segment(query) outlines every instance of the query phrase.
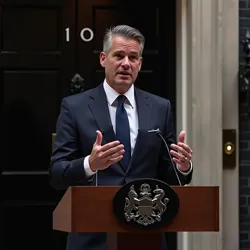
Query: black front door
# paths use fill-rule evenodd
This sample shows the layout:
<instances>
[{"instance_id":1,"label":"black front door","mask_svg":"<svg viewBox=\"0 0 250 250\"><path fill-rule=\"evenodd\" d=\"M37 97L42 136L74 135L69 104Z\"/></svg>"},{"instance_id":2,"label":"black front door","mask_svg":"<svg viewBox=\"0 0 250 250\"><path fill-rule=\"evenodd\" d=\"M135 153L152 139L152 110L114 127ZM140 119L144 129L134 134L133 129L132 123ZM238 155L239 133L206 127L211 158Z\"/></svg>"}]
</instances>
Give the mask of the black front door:
<instances>
[{"instance_id":1,"label":"black front door","mask_svg":"<svg viewBox=\"0 0 250 250\"><path fill-rule=\"evenodd\" d=\"M146 43L142 70L136 84L140 88L170 99L175 113L175 0L168 1L167 8L163 8L164 1L155 1L147 5L144 1L136 1L137 5L132 1L119 1L127 4L121 4L117 1L107 0L46 0L42 1L26 0L0 0L0 82L4 97L2 182L4 201L4 250L20 248L29 249L65 249L66 234L52 231L52 212L62 194L57 192L50 187L48 180L48 168L52 144L52 136L55 131L55 126L62 98L71 94L71 81L77 73L83 79L84 89L89 89L101 83L105 74L99 64L99 53L102 49L102 40L105 29L111 25L123 23L134 26L141 30L146 38ZM170 236L169 245L175 250L175 237Z\"/></svg>"}]
</instances>

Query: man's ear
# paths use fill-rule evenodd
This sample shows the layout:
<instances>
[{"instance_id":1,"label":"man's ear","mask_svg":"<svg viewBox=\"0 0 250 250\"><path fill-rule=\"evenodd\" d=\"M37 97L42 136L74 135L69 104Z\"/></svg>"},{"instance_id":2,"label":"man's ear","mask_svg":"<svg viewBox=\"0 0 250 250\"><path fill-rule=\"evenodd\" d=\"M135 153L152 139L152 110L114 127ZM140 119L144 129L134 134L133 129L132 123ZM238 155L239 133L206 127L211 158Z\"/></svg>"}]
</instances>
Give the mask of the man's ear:
<instances>
[{"instance_id":1,"label":"man's ear","mask_svg":"<svg viewBox=\"0 0 250 250\"><path fill-rule=\"evenodd\" d=\"M101 66L104 67L105 67L105 63L106 55L104 52L101 52L99 57Z\"/></svg>"}]
</instances>

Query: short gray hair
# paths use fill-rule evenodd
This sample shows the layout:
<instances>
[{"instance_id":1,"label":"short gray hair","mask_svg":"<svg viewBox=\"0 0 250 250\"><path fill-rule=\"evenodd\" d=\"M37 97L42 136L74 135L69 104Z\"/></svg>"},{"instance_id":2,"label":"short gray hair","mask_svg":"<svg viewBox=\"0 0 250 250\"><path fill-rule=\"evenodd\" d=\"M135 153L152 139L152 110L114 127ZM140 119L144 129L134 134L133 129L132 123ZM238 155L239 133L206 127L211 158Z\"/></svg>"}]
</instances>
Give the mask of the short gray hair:
<instances>
[{"instance_id":1,"label":"short gray hair","mask_svg":"<svg viewBox=\"0 0 250 250\"><path fill-rule=\"evenodd\" d=\"M141 32L135 28L131 27L127 25L119 25L110 28L106 30L103 41L103 50L106 54L107 53L110 51L112 44L112 40L115 35L124 37L135 40L136 41L140 44L140 56L142 55L144 47L145 41L145 39Z\"/></svg>"}]
</instances>

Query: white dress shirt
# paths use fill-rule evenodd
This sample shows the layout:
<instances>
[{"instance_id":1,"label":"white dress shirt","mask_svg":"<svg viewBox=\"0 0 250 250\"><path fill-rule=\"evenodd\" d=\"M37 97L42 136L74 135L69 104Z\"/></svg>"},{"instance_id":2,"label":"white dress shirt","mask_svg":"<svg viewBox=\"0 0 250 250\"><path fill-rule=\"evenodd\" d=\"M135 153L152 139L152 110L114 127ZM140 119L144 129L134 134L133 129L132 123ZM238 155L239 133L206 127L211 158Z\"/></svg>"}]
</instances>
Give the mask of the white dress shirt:
<instances>
[{"instance_id":1,"label":"white dress shirt","mask_svg":"<svg viewBox=\"0 0 250 250\"><path fill-rule=\"evenodd\" d=\"M129 90L125 93L124 94L126 97L124 104L124 107L127 113L130 127L130 133L131 151L131 155L132 155L135 145L137 137L138 131L138 116L137 109L134 92L134 85L132 85ZM116 110L118 105L118 101L117 98L120 94L107 84L106 79L105 78L103 85L105 93L106 93L107 103L110 115L112 125L113 125L114 132L116 133ZM96 173L91 170L89 164L89 156L88 156L84 158L84 163L83 163L85 171L86 176L87 178L91 176ZM177 168L182 174L186 175L190 173L192 169L192 163L189 172L181 172L177 166Z\"/></svg>"}]
</instances>

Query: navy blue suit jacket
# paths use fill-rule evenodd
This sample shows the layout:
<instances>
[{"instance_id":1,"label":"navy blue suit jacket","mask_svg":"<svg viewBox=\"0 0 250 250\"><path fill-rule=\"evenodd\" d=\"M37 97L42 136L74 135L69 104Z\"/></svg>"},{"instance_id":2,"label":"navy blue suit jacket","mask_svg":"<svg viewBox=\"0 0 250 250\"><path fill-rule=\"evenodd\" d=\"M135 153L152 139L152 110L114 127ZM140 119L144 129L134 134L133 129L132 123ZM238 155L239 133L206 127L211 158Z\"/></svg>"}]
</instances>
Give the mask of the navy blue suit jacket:
<instances>
[{"instance_id":1,"label":"navy blue suit jacket","mask_svg":"<svg viewBox=\"0 0 250 250\"><path fill-rule=\"evenodd\" d=\"M106 96L102 84L95 88L75 95L69 96L63 99L61 105L61 110L57 122L56 137L54 142L54 146L51 158L50 171L51 184L56 189L66 189L70 186L77 185L96 185L95 177L90 179L86 178L83 165L84 157L90 154L94 143L96 139L96 130L102 131L103 135L103 144L116 140L111 121L107 104ZM138 110L139 130L133 154L128 168L126 171L120 163L112 164L109 168L98 172L98 186L121 186L131 181L141 178L157 178L171 185L179 185L178 181L176 177L167 152L162 142L161 138L154 133L148 133L148 130L159 128L163 135L169 145L176 142L170 102L166 99L135 88L135 98ZM67 250L106 250L106 233L71 233L68 235ZM192 172L187 177L178 172L182 184L187 184L191 182Z\"/></svg>"}]
</instances>

